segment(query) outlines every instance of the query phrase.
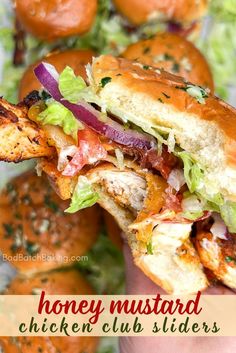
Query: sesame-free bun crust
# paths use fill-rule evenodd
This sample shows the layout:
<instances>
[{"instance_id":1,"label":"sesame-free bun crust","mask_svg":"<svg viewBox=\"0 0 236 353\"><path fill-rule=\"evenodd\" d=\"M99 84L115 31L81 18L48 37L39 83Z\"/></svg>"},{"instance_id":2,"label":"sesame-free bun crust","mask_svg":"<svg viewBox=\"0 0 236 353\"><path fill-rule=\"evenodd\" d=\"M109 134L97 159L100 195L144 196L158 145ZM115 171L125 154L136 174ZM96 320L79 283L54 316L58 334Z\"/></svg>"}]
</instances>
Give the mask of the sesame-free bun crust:
<instances>
[{"instance_id":1,"label":"sesame-free bun crust","mask_svg":"<svg viewBox=\"0 0 236 353\"><path fill-rule=\"evenodd\" d=\"M100 213L97 206L83 210L74 214L68 214L63 211L68 207L68 201L62 201L56 194L45 177L38 177L34 172L29 172L17 178L9 183L7 187L2 193L0 197L0 246L2 253L8 256L11 263L19 272L25 275L31 275L37 272L47 271L51 269L69 265L76 261L76 257L84 255L96 241L100 227Z\"/></svg>"},{"instance_id":2,"label":"sesame-free bun crust","mask_svg":"<svg viewBox=\"0 0 236 353\"><path fill-rule=\"evenodd\" d=\"M145 65L149 65L163 69L169 72L182 77L189 82L199 85L203 87L208 87L213 93L214 87L213 78L208 64L206 60L199 50L189 41L180 35L166 32L167 33L161 33L150 39L145 40L141 40L129 46L122 55L125 59L134 60L142 63Z\"/></svg>"},{"instance_id":3,"label":"sesame-free bun crust","mask_svg":"<svg viewBox=\"0 0 236 353\"><path fill-rule=\"evenodd\" d=\"M93 290L89 284L80 274L77 270L67 269L69 270L58 271L54 271L46 273L38 274L31 278L23 278L17 277L13 280L5 294L18 295L40 294L40 290L44 290L49 295L81 295L85 296L94 294ZM91 353L95 353L98 345L98 337L83 337L75 336L73 337L17 337L19 338L3 337L0 338L0 346L2 346L4 353L37 353L41 352L46 353L58 353L59 351L63 353L82 353L86 352Z\"/></svg>"},{"instance_id":4,"label":"sesame-free bun crust","mask_svg":"<svg viewBox=\"0 0 236 353\"><path fill-rule=\"evenodd\" d=\"M88 31L92 25L97 11L97 0L43 0L39 1L25 0L16 0L15 4L16 6L16 16L27 31L43 40L51 41L56 39L78 34L82 34Z\"/></svg>"},{"instance_id":5,"label":"sesame-free bun crust","mask_svg":"<svg viewBox=\"0 0 236 353\"><path fill-rule=\"evenodd\" d=\"M74 70L75 74L86 78L85 65L91 62L93 56L95 55L93 51L89 50L68 50L61 52L54 52L50 53L33 64L28 67L24 73L19 86L19 101L23 100L27 94L34 90L39 90L41 87L41 85L35 76L33 71L36 66L41 62L46 62L52 64L60 74L66 66L70 66Z\"/></svg>"},{"instance_id":6,"label":"sesame-free bun crust","mask_svg":"<svg viewBox=\"0 0 236 353\"><path fill-rule=\"evenodd\" d=\"M156 131L165 131L174 134L176 143L187 152L201 165L205 168L209 179L226 198L236 199L236 110L208 92L202 104L186 91L188 85L182 78L152 67L144 69L142 64L107 55L95 59L92 66L92 83L100 99L110 112L118 116L125 121L127 119L140 127L145 131L155 136ZM100 82L103 77L110 77L111 81L102 88Z\"/></svg>"},{"instance_id":7,"label":"sesame-free bun crust","mask_svg":"<svg viewBox=\"0 0 236 353\"><path fill-rule=\"evenodd\" d=\"M148 21L148 19L155 18L164 18L170 20L170 19L174 20L178 22L191 22L198 19L199 17L203 16L206 10L208 1L206 0L201 0L197 1L193 0L168 0L164 1L160 0L151 0L147 1L139 0L114 0L115 5L118 11L120 11L130 22L134 24L139 25Z\"/></svg>"}]
</instances>

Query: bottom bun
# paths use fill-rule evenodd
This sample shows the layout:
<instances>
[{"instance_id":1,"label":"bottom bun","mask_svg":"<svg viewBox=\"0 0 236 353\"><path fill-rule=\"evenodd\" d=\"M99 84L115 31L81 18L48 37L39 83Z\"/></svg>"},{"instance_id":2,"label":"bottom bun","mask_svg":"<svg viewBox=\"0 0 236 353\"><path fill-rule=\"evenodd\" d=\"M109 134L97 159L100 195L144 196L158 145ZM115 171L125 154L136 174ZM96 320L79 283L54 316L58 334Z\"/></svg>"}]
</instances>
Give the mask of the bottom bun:
<instances>
[{"instance_id":1,"label":"bottom bun","mask_svg":"<svg viewBox=\"0 0 236 353\"><path fill-rule=\"evenodd\" d=\"M127 188L127 183L132 184L132 180L136 184L138 175L132 171L125 171L125 180L124 177L124 172L120 171L112 166L107 166L102 168L95 168L88 176L99 196L99 202L102 207L113 216L122 230L126 235L132 252L135 264L154 282L161 287L168 293L176 295L186 294L192 294L205 289L208 285L208 281L206 277L198 255L193 245L189 239L191 228L191 224L172 224L170 223L158 225L152 232L153 253L147 253L147 244L138 240L135 234L130 227L136 217L135 212L130 209L122 206L131 202L133 195L128 195L132 188ZM119 196L119 203L114 200L114 194ZM136 201L141 199L141 188L140 195L136 195ZM141 206L136 202L139 208ZM133 202L132 206L136 205Z\"/></svg>"}]
</instances>

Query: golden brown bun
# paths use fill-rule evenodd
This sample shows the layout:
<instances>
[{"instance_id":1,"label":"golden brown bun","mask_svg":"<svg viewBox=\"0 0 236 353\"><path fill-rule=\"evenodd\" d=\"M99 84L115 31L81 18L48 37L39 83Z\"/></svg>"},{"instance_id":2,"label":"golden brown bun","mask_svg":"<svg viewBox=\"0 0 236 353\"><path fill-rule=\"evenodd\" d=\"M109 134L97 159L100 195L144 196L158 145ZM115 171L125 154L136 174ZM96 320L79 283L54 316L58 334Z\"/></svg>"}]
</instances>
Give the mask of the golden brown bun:
<instances>
[{"instance_id":1,"label":"golden brown bun","mask_svg":"<svg viewBox=\"0 0 236 353\"><path fill-rule=\"evenodd\" d=\"M85 353L95 353L97 349L98 343L98 338L94 337L87 337L71 336L69 337L0 337L0 347L2 347L4 353L40 353L38 352L47 353Z\"/></svg>"},{"instance_id":2,"label":"golden brown bun","mask_svg":"<svg viewBox=\"0 0 236 353\"><path fill-rule=\"evenodd\" d=\"M51 272L42 274L38 274L32 278L20 278L18 277L14 279L5 294L16 294L20 295L35 294L39 294L41 290L45 290L47 294L74 295L88 295L95 294L91 287L84 278L80 275L78 271L69 269L69 270ZM94 337L81 337L77 336L75 337L21 337L17 338L5 337L0 337L0 346L2 346L4 353L58 353L59 351L62 353L82 353L86 352L91 353L95 353L98 345L98 338Z\"/></svg>"},{"instance_id":3,"label":"golden brown bun","mask_svg":"<svg viewBox=\"0 0 236 353\"><path fill-rule=\"evenodd\" d=\"M23 100L27 94L34 90L38 90L41 86L39 82L36 78L34 74L33 69L42 61L49 63L55 66L55 67L60 74L66 66L70 66L74 70L76 75L79 75L86 79L85 65L91 62L93 56L95 55L93 51L89 50L68 50L63 52L53 52L44 57L28 67L23 76L20 82L19 89L19 100Z\"/></svg>"},{"instance_id":4,"label":"golden brown bun","mask_svg":"<svg viewBox=\"0 0 236 353\"><path fill-rule=\"evenodd\" d=\"M206 169L209 182L228 199L236 199L236 110L208 92L204 92L205 99L200 103L189 88L201 93L200 88L185 82L182 78L152 67L144 67L139 63L106 55L94 60L91 71L92 79L92 85L103 105L108 107L108 111L126 121L127 119L140 127L146 132L155 136L157 131L164 131L173 134L176 142L180 147L191 155L201 165ZM110 77L111 81L101 88L101 80L105 77Z\"/></svg>"},{"instance_id":5,"label":"golden brown bun","mask_svg":"<svg viewBox=\"0 0 236 353\"><path fill-rule=\"evenodd\" d=\"M58 267L67 266L76 261L76 256L84 255L96 241L100 226L100 213L98 207L93 207L74 214L67 214L63 212L68 206L68 202L62 201L53 190L45 177L39 177L34 173L30 172L19 177L12 181L2 193L0 200L0 248L3 254L7 255L12 264L23 274L30 275L35 272L46 271ZM19 258L24 255L26 259Z\"/></svg>"},{"instance_id":6,"label":"golden brown bun","mask_svg":"<svg viewBox=\"0 0 236 353\"><path fill-rule=\"evenodd\" d=\"M117 248L122 249L122 244L123 244L121 236L121 230L113 216L108 213L108 212L104 210L103 213L103 215L105 223L108 236L111 240L117 247Z\"/></svg>"},{"instance_id":7,"label":"golden brown bun","mask_svg":"<svg viewBox=\"0 0 236 353\"><path fill-rule=\"evenodd\" d=\"M49 272L35 274L33 277L28 278L19 276L14 278L7 289L4 294L21 295L40 294L43 289L47 295L51 295L55 294L62 295L83 295L94 294L94 292L90 285L76 269L64 269L62 270L56 270Z\"/></svg>"},{"instance_id":8,"label":"golden brown bun","mask_svg":"<svg viewBox=\"0 0 236 353\"><path fill-rule=\"evenodd\" d=\"M201 0L197 1L193 0L165 0L167 1L159 0L150 0L146 1L140 0L114 0L115 5L118 11L120 11L128 20L134 24L139 25L148 21L148 19L155 18L161 18L170 19L174 20L178 22L191 22L195 20L204 15L205 11L206 12L208 0Z\"/></svg>"},{"instance_id":9,"label":"golden brown bun","mask_svg":"<svg viewBox=\"0 0 236 353\"><path fill-rule=\"evenodd\" d=\"M182 77L188 81L203 87L208 87L213 93L214 87L213 78L208 64L201 52L189 41L179 35L170 33L161 33L150 39L138 41L138 42L130 45L122 55L126 59L138 61L146 65L149 65L163 69L174 74Z\"/></svg>"},{"instance_id":10,"label":"golden brown bun","mask_svg":"<svg viewBox=\"0 0 236 353\"><path fill-rule=\"evenodd\" d=\"M82 34L88 31L92 25L97 11L97 0L43 0L39 1L23 0L16 0L16 15L26 30L41 39L49 41L68 36Z\"/></svg>"}]
</instances>

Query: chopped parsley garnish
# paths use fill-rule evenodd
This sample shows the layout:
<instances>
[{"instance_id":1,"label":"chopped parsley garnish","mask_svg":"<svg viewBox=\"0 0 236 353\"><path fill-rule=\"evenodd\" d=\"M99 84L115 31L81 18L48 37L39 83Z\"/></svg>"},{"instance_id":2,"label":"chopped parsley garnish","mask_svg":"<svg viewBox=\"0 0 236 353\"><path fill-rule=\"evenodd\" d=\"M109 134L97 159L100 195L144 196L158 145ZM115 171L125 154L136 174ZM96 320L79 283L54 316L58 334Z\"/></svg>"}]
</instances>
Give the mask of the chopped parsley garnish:
<instances>
[{"instance_id":1,"label":"chopped parsley garnish","mask_svg":"<svg viewBox=\"0 0 236 353\"><path fill-rule=\"evenodd\" d=\"M11 224L3 223L3 226L5 230L6 234L7 238L8 237L12 236L14 232L14 228L13 227Z\"/></svg>"},{"instance_id":2,"label":"chopped parsley garnish","mask_svg":"<svg viewBox=\"0 0 236 353\"><path fill-rule=\"evenodd\" d=\"M25 249L28 254L30 255L34 255L38 253L40 249L40 246L38 244L28 241L27 241L25 245Z\"/></svg>"},{"instance_id":3,"label":"chopped parsley garnish","mask_svg":"<svg viewBox=\"0 0 236 353\"><path fill-rule=\"evenodd\" d=\"M158 101L162 103L164 103L162 99L160 98L158 98Z\"/></svg>"},{"instance_id":4,"label":"chopped parsley garnish","mask_svg":"<svg viewBox=\"0 0 236 353\"><path fill-rule=\"evenodd\" d=\"M203 104L205 104L205 98L209 97L208 96L208 90L207 90L200 86L187 84L187 85L183 87L184 86L175 86L176 89L179 89L187 92L187 93L198 101L198 103Z\"/></svg>"},{"instance_id":5,"label":"chopped parsley garnish","mask_svg":"<svg viewBox=\"0 0 236 353\"><path fill-rule=\"evenodd\" d=\"M143 69L146 70L147 70L151 67L148 65L143 65Z\"/></svg>"},{"instance_id":6,"label":"chopped parsley garnish","mask_svg":"<svg viewBox=\"0 0 236 353\"><path fill-rule=\"evenodd\" d=\"M180 65L176 62L175 62L172 67L172 71L175 72L179 72L180 70Z\"/></svg>"},{"instance_id":7,"label":"chopped parsley garnish","mask_svg":"<svg viewBox=\"0 0 236 353\"><path fill-rule=\"evenodd\" d=\"M107 85L110 81L111 83L112 78L110 77L105 77L101 79L101 84L102 88L106 86L104 85Z\"/></svg>"},{"instance_id":8,"label":"chopped parsley garnish","mask_svg":"<svg viewBox=\"0 0 236 353\"><path fill-rule=\"evenodd\" d=\"M168 99L171 97L164 92L161 93Z\"/></svg>"},{"instance_id":9,"label":"chopped parsley garnish","mask_svg":"<svg viewBox=\"0 0 236 353\"><path fill-rule=\"evenodd\" d=\"M152 255L153 253L152 245L151 240L147 245L147 253Z\"/></svg>"},{"instance_id":10,"label":"chopped parsley garnish","mask_svg":"<svg viewBox=\"0 0 236 353\"><path fill-rule=\"evenodd\" d=\"M228 263L232 262L236 263L236 258L234 258L230 256L226 256L225 259L226 262Z\"/></svg>"},{"instance_id":11,"label":"chopped parsley garnish","mask_svg":"<svg viewBox=\"0 0 236 353\"><path fill-rule=\"evenodd\" d=\"M56 213L59 209L58 205L52 200L51 199L49 195L46 195L44 199L45 205L50 208L50 209Z\"/></svg>"},{"instance_id":12,"label":"chopped parsley garnish","mask_svg":"<svg viewBox=\"0 0 236 353\"><path fill-rule=\"evenodd\" d=\"M169 53L164 53L163 58L164 56L164 60L168 60L166 61L171 60L169 61L174 60L174 57L168 54Z\"/></svg>"},{"instance_id":13,"label":"chopped parsley garnish","mask_svg":"<svg viewBox=\"0 0 236 353\"><path fill-rule=\"evenodd\" d=\"M145 47L143 50L143 54L146 54L150 52L150 47Z\"/></svg>"}]
</instances>

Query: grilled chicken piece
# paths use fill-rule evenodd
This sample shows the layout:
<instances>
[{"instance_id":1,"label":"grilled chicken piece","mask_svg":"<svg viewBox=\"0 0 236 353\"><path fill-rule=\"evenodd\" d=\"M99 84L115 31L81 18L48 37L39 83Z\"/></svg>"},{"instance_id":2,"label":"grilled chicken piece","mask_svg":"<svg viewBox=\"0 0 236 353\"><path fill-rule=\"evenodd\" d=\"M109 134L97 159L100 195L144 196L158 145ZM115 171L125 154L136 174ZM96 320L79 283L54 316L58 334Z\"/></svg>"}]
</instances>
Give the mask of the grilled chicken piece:
<instances>
[{"instance_id":1,"label":"grilled chicken piece","mask_svg":"<svg viewBox=\"0 0 236 353\"><path fill-rule=\"evenodd\" d=\"M236 289L236 236L232 234L226 241L222 239L214 237L210 231L205 231L203 230L198 232L196 239L196 247L201 261L203 266L211 270L216 277L226 285L233 289Z\"/></svg>"},{"instance_id":2,"label":"grilled chicken piece","mask_svg":"<svg viewBox=\"0 0 236 353\"><path fill-rule=\"evenodd\" d=\"M0 160L7 162L14 162L16 163L28 159L40 157L50 157L54 154L54 149L48 145L48 140L43 130L41 130L39 126L28 118L27 114L28 110L27 106L22 104L18 106L9 103L0 97Z\"/></svg>"},{"instance_id":3,"label":"grilled chicken piece","mask_svg":"<svg viewBox=\"0 0 236 353\"><path fill-rule=\"evenodd\" d=\"M174 294L191 294L204 289L208 286L208 282L198 255L190 239L191 224L161 223L152 230L150 242L152 250L147 243L138 240L137 235L130 226L143 206L146 195L147 181L144 174L141 175L133 171L126 170L125 172L119 170L110 165L103 165L103 167L94 168L88 175L89 180L93 183L94 187L100 196L99 202L101 206L111 213L128 237L128 241L131 248L136 265L142 269L145 274L169 293Z\"/></svg>"}]
</instances>

